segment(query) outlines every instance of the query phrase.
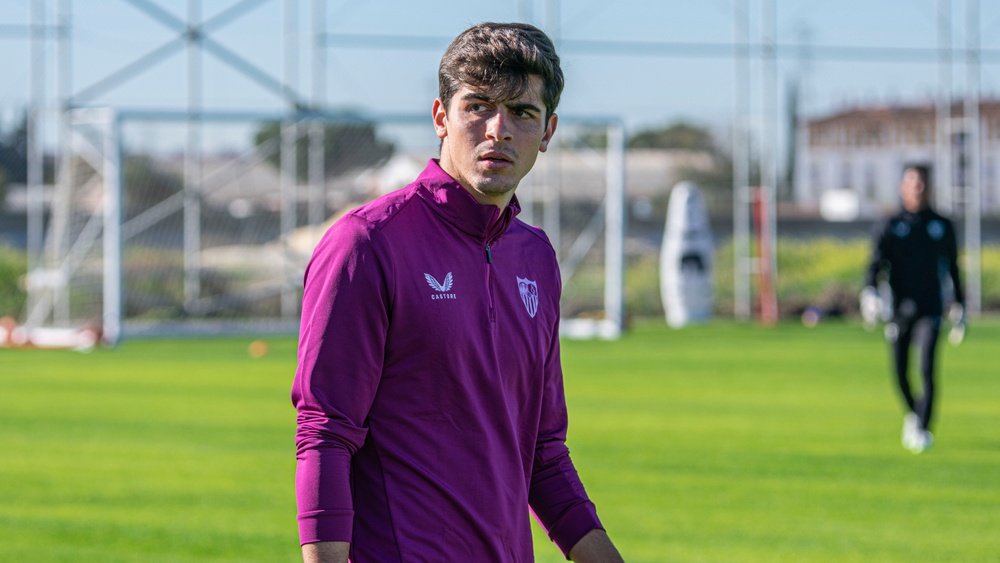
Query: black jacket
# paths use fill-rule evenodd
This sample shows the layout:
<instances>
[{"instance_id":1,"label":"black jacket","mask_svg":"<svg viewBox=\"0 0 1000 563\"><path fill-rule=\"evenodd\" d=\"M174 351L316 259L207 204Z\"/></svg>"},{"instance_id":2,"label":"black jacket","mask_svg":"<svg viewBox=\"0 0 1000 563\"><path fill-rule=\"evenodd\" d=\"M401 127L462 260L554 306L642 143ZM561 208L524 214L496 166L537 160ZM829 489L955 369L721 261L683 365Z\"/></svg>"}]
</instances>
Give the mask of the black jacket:
<instances>
[{"instance_id":1,"label":"black jacket","mask_svg":"<svg viewBox=\"0 0 1000 563\"><path fill-rule=\"evenodd\" d=\"M964 305L964 294L961 286L957 261L957 244L955 230L951 221L928 208L915 213L903 210L888 218L876 231L872 256L866 278L866 285L876 286L880 272L886 272L893 295L893 311L895 317L938 316L942 314L945 297L950 292L956 302Z\"/></svg>"}]
</instances>

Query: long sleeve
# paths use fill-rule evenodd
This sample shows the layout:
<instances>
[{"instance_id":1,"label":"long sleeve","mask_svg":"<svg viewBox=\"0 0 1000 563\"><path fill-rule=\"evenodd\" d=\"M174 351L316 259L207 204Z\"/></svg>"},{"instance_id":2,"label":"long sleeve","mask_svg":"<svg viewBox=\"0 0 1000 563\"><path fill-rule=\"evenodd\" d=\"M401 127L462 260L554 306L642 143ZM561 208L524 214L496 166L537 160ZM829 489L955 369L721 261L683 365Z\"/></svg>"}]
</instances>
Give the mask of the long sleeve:
<instances>
[{"instance_id":1,"label":"long sleeve","mask_svg":"<svg viewBox=\"0 0 1000 563\"><path fill-rule=\"evenodd\" d=\"M389 289L385 273L376 253L371 231L363 220L349 215L329 230L315 250L305 276L297 367L291 395L297 413L296 452L296 487L300 540L302 544L320 541L351 541L354 514L350 483L351 458L364 442L367 434L366 420L380 380L388 322Z\"/></svg>"},{"instance_id":2,"label":"long sleeve","mask_svg":"<svg viewBox=\"0 0 1000 563\"><path fill-rule=\"evenodd\" d=\"M961 283L958 262L957 237L953 225L950 221L948 224L948 238L946 242L947 246L946 250L949 274L952 284L954 294L954 298L957 303L965 305L965 297L963 287Z\"/></svg>"},{"instance_id":3,"label":"long sleeve","mask_svg":"<svg viewBox=\"0 0 1000 563\"><path fill-rule=\"evenodd\" d=\"M556 329L545 365L546 380L541 418L529 493L529 503L534 513L551 538L565 555L590 530L603 527L597 516L595 506L589 499L572 461L566 444L567 414L560 361L558 334Z\"/></svg>"},{"instance_id":4,"label":"long sleeve","mask_svg":"<svg viewBox=\"0 0 1000 563\"><path fill-rule=\"evenodd\" d=\"M875 232L873 239L872 250L870 260L866 270L865 281L865 286L870 287L876 287L879 273L885 268L888 254L887 249L887 232L888 224L886 223L879 226Z\"/></svg>"}]
</instances>

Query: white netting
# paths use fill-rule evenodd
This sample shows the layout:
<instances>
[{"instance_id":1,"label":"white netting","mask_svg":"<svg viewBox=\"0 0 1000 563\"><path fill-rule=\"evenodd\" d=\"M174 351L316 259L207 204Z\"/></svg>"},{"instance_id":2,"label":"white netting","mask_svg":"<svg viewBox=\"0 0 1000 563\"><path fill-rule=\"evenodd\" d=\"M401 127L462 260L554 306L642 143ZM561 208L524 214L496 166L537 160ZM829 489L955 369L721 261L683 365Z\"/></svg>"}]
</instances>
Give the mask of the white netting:
<instances>
[{"instance_id":1,"label":"white netting","mask_svg":"<svg viewBox=\"0 0 1000 563\"><path fill-rule=\"evenodd\" d=\"M120 336L183 331L263 330L294 330L297 324L302 272L317 240L341 212L411 181L439 149L429 123L415 118L369 121L356 118L303 121L282 139L282 126L263 120L203 120L192 143L188 123L177 116L131 118L79 119L73 125L72 171L64 180L47 229L47 267L32 274L30 324L37 326L80 326L120 320ZM607 124L574 124L564 119L554 144L519 188L524 220L545 227L560 251L565 283L564 314L608 320L606 286L605 212L612 152L607 149ZM110 206L120 205L120 264L116 269L115 229L105 229ZM295 144L296 159L281 160L279 148ZM121 200L114 200L116 174L120 180ZM189 147L201 147L194 158L188 157Z\"/></svg>"}]
</instances>

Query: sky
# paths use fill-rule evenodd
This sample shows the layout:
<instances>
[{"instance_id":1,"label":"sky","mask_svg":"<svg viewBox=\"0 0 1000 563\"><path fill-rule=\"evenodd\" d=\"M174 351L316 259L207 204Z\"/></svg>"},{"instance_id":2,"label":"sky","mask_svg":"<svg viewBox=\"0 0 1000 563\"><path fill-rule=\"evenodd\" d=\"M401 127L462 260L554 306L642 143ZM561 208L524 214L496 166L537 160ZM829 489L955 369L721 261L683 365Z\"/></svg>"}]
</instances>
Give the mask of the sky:
<instances>
[{"instance_id":1,"label":"sky","mask_svg":"<svg viewBox=\"0 0 1000 563\"><path fill-rule=\"evenodd\" d=\"M750 102L749 124L765 123L765 99L776 99L781 116L785 89L794 82L801 86L801 109L807 116L827 114L854 103L927 102L938 89L939 73L935 60L918 60L867 53L831 56L834 47L933 49L938 46L938 0L777 0L774 20L778 44L811 44L811 58L786 48L779 59L774 84L762 80L764 67L754 59L749 87L736 92L733 60L723 46L733 44L733 0L513 0L488 2L448 0L328 0L321 26L312 18L313 0L298 1L296 42L298 49L291 79L307 99L313 95L312 62L316 29L324 31L326 60L324 106L333 109L348 108L363 112L428 116L437 89L437 63L450 38L471 24L483 21L529 21L545 29L558 43L568 83L558 112L564 117L605 117L623 120L629 131L687 120L724 133L731 126L737 93ZM84 92L136 58L176 38L176 32L124 0L72 0L72 82L75 93ZM283 0L249 1L250 10L209 34L217 43L278 81L284 80ZM184 109L188 96L186 51L180 48L121 83L79 102L84 105L153 109ZM30 96L29 42L24 32L34 0L5 0L0 16L0 49L4 79L0 81L0 118L8 122L20 113ZM280 98L207 53L203 57L203 103L207 109L281 112L286 106ZM1000 3L981 2L978 20L983 49L1000 49ZM748 11L751 39L760 40L765 32L764 0L735 0ZM966 0L952 0L952 40L957 47L966 44ZM985 54L980 83L985 96L1000 91L995 72L1000 56ZM45 106L55 106L55 49L51 44L47 54ZM155 6L183 21L189 4L186 0L133 0ZM961 53L955 53L951 88L959 96L964 88L967 74ZM239 2L235 0L203 0L201 17L207 20ZM229 143L238 133L221 128L205 142ZM664 47L667 42L716 46L682 52ZM41 0L52 22L58 0ZM170 141L178 136L167 132L151 136Z\"/></svg>"}]
</instances>

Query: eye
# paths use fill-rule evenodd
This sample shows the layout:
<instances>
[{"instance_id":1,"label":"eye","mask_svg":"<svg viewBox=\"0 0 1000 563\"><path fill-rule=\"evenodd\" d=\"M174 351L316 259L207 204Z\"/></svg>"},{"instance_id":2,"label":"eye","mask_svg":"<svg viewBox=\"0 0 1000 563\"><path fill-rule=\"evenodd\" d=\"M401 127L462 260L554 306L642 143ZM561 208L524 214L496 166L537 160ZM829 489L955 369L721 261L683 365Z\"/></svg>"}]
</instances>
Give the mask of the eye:
<instances>
[{"instance_id":1,"label":"eye","mask_svg":"<svg viewBox=\"0 0 1000 563\"><path fill-rule=\"evenodd\" d=\"M511 106L510 111L512 116L518 119L531 121L536 120L539 114L536 108L529 106Z\"/></svg>"}]
</instances>

